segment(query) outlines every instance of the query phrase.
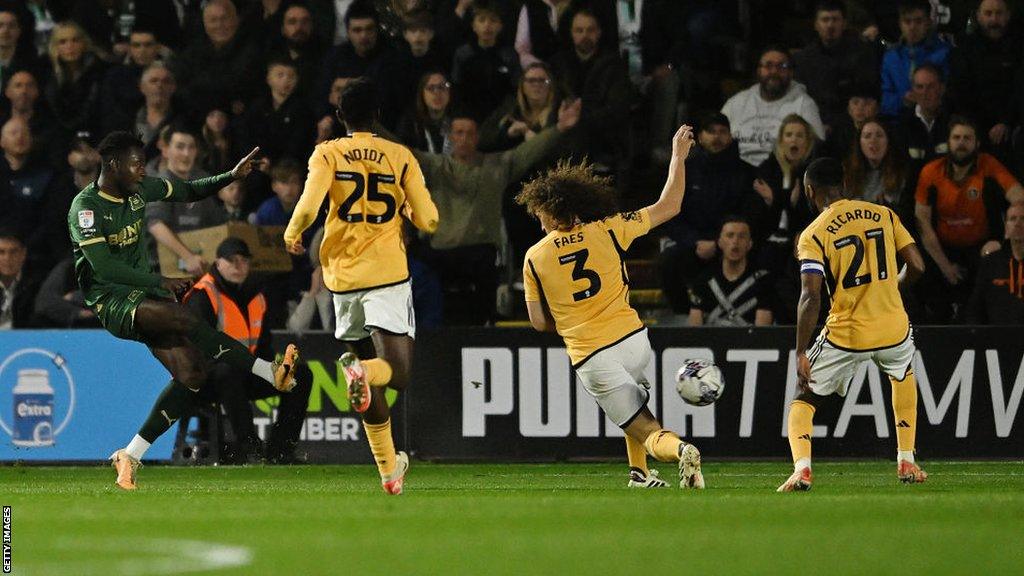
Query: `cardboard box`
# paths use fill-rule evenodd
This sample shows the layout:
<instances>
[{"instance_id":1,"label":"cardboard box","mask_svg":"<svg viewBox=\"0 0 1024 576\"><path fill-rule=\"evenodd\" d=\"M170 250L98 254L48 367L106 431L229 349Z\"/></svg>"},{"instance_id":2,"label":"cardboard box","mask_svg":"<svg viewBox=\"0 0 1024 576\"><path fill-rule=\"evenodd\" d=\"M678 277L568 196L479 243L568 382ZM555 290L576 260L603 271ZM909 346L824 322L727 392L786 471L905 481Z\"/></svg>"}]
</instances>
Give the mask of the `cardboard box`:
<instances>
[{"instance_id":1,"label":"cardboard box","mask_svg":"<svg viewBox=\"0 0 1024 576\"><path fill-rule=\"evenodd\" d=\"M255 226L238 221L217 226L181 233L177 237L194 253L200 254L204 260L212 264L216 258L216 249L226 237L236 237L246 242L253 256L251 266L252 273L289 272L292 268L291 256L285 251L283 235L285 226ZM180 259L169 248L158 244L159 263L161 274L168 277L189 277Z\"/></svg>"}]
</instances>

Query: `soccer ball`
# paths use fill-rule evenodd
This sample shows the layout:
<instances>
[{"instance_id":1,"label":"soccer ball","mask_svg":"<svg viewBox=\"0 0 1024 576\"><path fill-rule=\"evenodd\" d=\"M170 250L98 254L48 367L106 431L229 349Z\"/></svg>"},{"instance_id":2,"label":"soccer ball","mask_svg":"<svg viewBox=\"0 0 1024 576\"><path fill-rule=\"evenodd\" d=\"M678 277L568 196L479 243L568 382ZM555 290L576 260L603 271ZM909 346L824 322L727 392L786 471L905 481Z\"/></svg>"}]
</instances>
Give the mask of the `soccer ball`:
<instances>
[{"instance_id":1,"label":"soccer ball","mask_svg":"<svg viewBox=\"0 0 1024 576\"><path fill-rule=\"evenodd\" d=\"M708 360L687 360L677 373L676 386L677 392L682 399L689 404L697 406L705 406L713 403L721 396L724 390L724 383L721 371L714 363Z\"/></svg>"}]
</instances>

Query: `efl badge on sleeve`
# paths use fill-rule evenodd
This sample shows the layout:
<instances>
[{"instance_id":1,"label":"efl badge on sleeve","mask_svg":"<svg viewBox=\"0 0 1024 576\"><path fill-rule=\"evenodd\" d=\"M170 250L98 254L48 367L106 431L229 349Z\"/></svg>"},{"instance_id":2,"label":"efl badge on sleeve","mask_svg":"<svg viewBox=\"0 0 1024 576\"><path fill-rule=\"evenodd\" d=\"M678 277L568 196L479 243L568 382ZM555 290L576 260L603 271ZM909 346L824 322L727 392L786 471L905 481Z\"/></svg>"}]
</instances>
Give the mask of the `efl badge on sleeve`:
<instances>
[{"instance_id":1,"label":"efl badge on sleeve","mask_svg":"<svg viewBox=\"0 0 1024 576\"><path fill-rule=\"evenodd\" d=\"M82 210L78 212L78 220L80 228L92 228L95 222L94 219L94 214L92 210Z\"/></svg>"}]
</instances>

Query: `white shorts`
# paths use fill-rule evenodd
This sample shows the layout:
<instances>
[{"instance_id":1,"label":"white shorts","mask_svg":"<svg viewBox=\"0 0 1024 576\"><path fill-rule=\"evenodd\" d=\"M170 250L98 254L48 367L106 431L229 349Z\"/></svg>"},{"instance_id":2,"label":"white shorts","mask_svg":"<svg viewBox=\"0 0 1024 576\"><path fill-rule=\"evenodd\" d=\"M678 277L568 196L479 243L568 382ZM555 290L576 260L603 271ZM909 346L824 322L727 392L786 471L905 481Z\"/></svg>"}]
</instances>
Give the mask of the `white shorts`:
<instances>
[{"instance_id":1,"label":"white shorts","mask_svg":"<svg viewBox=\"0 0 1024 576\"><path fill-rule=\"evenodd\" d=\"M845 396L850 382L854 376L859 365L865 361L873 361L882 371L898 380L903 380L911 368L916 348L913 339L913 330L909 329L907 337L900 343L887 348L865 351L855 351L838 348L828 341L823 330L808 353L811 366L811 380L810 387L815 394L823 396L833 394Z\"/></svg>"},{"instance_id":2,"label":"white shorts","mask_svg":"<svg viewBox=\"0 0 1024 576\"><path fill-rule=\"evenodd\" d=\"M627 426L640 412L646 406L649 399L649 385L643 373L645 368L653 359L654 355L645 329L641 329L625 339L594 354L575 370L584 388L592 395L611 421L622 427Z\"/></svg>"},{"instance_id":3,"label":"white shorts","mask_svg":"<svg viewBox=\"0 0 1024 576\"><path fill-rule=\"evenodd\" d=\"M415 338L415 321L410 281L395 285L341 294L332 294L336 318L335 336L338 340L355 341L369 337L372 329L376 328L392 334L403 334Z\"/></svg>"}]
</instances>

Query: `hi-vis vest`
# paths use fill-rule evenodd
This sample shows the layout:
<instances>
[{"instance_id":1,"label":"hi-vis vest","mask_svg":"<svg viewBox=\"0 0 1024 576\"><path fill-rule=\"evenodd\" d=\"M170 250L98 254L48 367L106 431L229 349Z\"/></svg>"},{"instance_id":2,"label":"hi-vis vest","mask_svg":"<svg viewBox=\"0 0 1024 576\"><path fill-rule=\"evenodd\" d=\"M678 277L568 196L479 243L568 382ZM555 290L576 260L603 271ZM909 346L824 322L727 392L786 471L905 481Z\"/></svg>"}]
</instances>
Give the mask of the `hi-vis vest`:
<instances>
[{"instance_id":1,"label":"hi-vis vest","mask_svg":"<svg viewBox=\"0 0 1024 576\"><path fill-rule=\"evenodd\" d=\"M217 318L216 328L230 336L247 347L251 353L255 353L262 328L263 320L266 309L266 302L263 294L258 294L247 304L247 311L248 323L239 308L239 304L222 294L217 287L213 275L208 272L197 281L185 299L190 298L193 292L200 290L206 291Z\"/></svg>"}]
</instances>

